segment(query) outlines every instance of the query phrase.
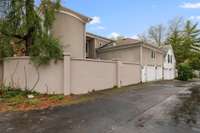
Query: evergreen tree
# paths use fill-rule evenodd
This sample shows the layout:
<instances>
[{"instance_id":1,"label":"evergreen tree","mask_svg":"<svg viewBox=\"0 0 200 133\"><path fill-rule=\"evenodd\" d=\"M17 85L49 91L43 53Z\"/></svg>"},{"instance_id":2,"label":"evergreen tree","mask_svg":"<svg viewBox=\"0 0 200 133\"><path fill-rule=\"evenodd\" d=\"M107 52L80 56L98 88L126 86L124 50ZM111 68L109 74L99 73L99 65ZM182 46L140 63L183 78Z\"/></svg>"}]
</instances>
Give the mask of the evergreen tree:
<instances>
[{"instance_id":1,"label":"evergreen tree","mask_svg":"<svg viewBox=\"0 0 200 133\"><path fill-rule=\"evenodd\" d=\"M35 63L39 65L48 63L52 58L56 60L62 57L62 51L61 47L58 42L58 40L54 39L50 33L50 30L55 19L55 12L59 9L60 5L60 1L56 0L53 4L51 0L41 0L41 4L39 8L35 7L35 0L10 0L9 7L6 12L5 16L0 22L0 57L5 57L12 56L20 54L24 54L27 56L31 56L31 58Z\"/></svg>"},{"instance_id":2,"label":"evergreen tree","mask_svg":"<svg viewBox=\"0 0 200 133\"><path fill-rule=\"evenodd\" d=\"M177 62L177 64L180 64L186 62L190 62L190 64L195 64L195 65L192 66L196 66L196 64L198 62L195 63L190 61L197 61L197 56L199 54L200 50L200 31L198 28L198 23L194 24L190 21L186 21L186 22L184 25L184 27L179 27L177 24L176 28L173 29L168 38L168 43L172 45L174 50ZM193 59L194 58L196 59Z\"/></svg>"},{"instance_id":3,"label":"evergreen tree","mask_svg":"<svg viewBox=\"0 0 200 133\"><path fill-rule=\"evenodd\" d=\"M190 20L188 20L185 25L183 33L184 33L183 36L184 41L183 45L187 48L192 51L200 52L200 29L198 29L198 23L193 24Z\"/></svg>"}]
</instances>

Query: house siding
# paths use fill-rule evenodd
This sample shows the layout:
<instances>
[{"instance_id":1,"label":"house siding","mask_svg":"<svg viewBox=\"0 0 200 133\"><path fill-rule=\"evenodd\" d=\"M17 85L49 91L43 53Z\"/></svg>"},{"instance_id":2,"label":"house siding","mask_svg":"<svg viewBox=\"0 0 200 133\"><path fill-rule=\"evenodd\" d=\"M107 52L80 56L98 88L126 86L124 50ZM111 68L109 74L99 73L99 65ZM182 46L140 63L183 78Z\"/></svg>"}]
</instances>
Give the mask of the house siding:
<instances>
[{"instance_id":1,"label":"house siding","mask_svg":"<svg viewBox=\"0 0 200 133\"><path fill-rule=\"evenodd\" d=\"M154 65L162 66L163 60L163 54L159 52L154 49L144 48L143 46L143 65L145 65L156 66ZM155 58L152 58L151 56L153 50L155 53Z\"/></svg>"},{"instance_id":2,"label":"house siding","mask_svg":"<svg viewBox=\"0 0 200 133\"><path fill-rule=\"evenodd\" d=\"M101 59L106 60L118 60L122 61L131 62L140 63L140 47L134 47L126 49L121 49L109 51L102 52L98 53L98 57Z\"/></svg>"},{"instance_id":3,"label":"house siding","mask_svg":"<svg viewBox=\"0 0 200 133\"><path fill-rule=\"evenodd\" d=\"M86 48L85 44L86 42L85 23L80 21L80 20L69 15L62 13L56 13L56 17L55 21L53 25L52 31L51 31L54 37L58 39L63 48L65 53L68 52L70 52L72 57L77 58L85 58L86 54L85 55Z\"/></svg>"}]
</instances>

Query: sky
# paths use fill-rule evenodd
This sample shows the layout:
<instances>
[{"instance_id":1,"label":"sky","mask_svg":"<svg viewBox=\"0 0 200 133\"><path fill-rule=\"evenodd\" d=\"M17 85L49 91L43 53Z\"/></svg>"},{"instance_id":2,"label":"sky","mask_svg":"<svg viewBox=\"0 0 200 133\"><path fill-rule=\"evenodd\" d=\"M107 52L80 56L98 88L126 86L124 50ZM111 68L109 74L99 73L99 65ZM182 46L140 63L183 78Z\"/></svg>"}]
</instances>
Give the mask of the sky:
<instances>
[{"instance_id":1,"label":"sky","mask_svg":"<svg viewBox=\"0 0 200 133\"><path fill-rule=\"evenodd\" d=\"M146 31L150 26L160 24L168 24L173 18L178 17L183 17L187 19L190 19L194 21L200 22L200 0L61 0L64 6L78 12L87 16L93 18L93 21L87 24L87 31L100 35L107 37L115 37L121 35L134 38L138 35Z\"/></svg>"}]
</instances>

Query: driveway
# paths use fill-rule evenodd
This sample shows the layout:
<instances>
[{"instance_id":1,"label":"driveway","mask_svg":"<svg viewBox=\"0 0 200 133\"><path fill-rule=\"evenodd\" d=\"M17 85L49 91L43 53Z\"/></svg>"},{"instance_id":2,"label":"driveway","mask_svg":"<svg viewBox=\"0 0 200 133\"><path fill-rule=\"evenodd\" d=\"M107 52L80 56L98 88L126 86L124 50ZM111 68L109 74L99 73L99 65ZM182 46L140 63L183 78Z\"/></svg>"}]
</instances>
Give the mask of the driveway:
<instances>
[{"instance_id":1,"label":"driveway","mask_svg":"<svg viewBox=\"0 0 200 133\"><path fill-rule=\"evenodd\" d=\"M190 82L168 81L161 81L163 82L150 83L139 85L126 87L123 91L110 93L104 92L105 96L97 98L96 100L90 101L77 105L58 107L45 110L38 111L9 113L4 113L0 114L0 133L196 133L200 132L200 129L198 121L194 124L188 124L183 122L177 123L173 118L173 114L178 114L172 112L180 101L177 97L179 93L184 91L193 86L197 86L198 82ZM183 93L184 96L187 93Z\"/></svg>"}]
</instances>

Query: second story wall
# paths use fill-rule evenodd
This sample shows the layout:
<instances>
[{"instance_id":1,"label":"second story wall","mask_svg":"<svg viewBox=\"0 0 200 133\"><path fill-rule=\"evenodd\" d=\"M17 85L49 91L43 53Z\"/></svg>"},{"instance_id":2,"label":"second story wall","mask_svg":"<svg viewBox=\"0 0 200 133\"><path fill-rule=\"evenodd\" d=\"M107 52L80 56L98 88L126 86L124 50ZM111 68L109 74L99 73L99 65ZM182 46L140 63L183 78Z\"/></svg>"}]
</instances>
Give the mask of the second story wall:
<instances>
[{"instance_id":1,"label":"second story wall","mask_svg":"<svg viewBox=\"0 0 200 133\"><path fill-rule=\"evenodd\" d=\"M155 49L151 49L149 48L143 47L143 65L158 65L162 66L163 62L163 54L159 52Z\"/></svg>"},{"instance_id":2,"label":"second story wall","mask_svg":"<svg viewBox=\"0 0 200 133\"><path fill-rule=\"evenodd\" d=\"M110 51L109 50L107 51L98 53L98 57L101 59L106 60L118 60L128 62L140 63L140 47L130 47L132 48L118 49Z\"/></svg>"},{"instance_id":3,"label":"second story wall","mask_svg":"<svg viewBox=\"0 0 200 133\"><path fill-rule=\"evenodd\" d=\"M86 54L85 53L86 49L85 45L86 41L85 28L85 23L78 19L70 15L62 13L56 13L56 19L53 26L52 31L53 36L58 39L61 45L63 46L64 52L69 52L71 55L71 57L78 58L85 58Z\"/></svg>"}]
</instances>

